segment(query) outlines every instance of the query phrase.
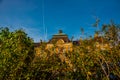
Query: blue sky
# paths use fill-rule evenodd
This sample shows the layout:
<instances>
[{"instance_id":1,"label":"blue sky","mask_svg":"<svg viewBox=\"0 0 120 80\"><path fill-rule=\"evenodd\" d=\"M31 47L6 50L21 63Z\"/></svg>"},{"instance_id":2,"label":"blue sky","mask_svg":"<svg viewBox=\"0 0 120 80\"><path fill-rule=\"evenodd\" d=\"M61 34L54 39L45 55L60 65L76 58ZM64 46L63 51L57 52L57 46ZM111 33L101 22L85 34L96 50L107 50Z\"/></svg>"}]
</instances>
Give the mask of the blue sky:
<instances>
[{"instance_id":1,"label":"blue sky","mask_svg":"<svg viewBox=\"0 0 120 80\"><path fill-rule=\"evenodd\" d=\"M68 34L68 35L70 39L73 35L75 39L80 39L78 38L83 37L80 32L80 27L83 27L87 35L93 35L95 28L91 25L95 23L95 19L97 16L100 20L99 28L102 24L109 23L111 19L114 20L115 23L118 24L120 23L120 0L5 0L0 0L0 26L3 27L8 27L11 29L18 29L23 28L31 38L33 38L35 42L39 42L41 38L42 39L44 40L44 26L47 28L47 39L49 39L51 38L53 34L57 33L59 29L61 29L65 32L64 33ZM43 26L43 13L44 13L44 24ZM44 12L43 11L43 1L44 1Z\"/></svg>"}]
</instances>

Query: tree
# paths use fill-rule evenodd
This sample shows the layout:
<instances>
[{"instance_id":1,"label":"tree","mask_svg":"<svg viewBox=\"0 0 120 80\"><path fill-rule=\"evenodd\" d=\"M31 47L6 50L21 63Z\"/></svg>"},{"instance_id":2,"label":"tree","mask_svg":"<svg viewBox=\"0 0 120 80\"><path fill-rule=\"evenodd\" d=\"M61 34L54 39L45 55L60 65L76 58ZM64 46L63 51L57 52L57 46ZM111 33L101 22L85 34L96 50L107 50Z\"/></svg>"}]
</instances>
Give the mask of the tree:
<instances>
[{"instance_id":1,"label":"tree","mask_svg":"<svg viewBox=\"0 0 120 80\"><path fill-rule=\"evenodd\" d=\"M1 28L0 31L0 73L1 71L0 75L0 79L17 79L19 75L20 76L24 76L25 73L22 72L26 69L24 69L27 65L28 67L30 63L34 57L34 53L33 40L28 37L26 33L22 30L18 30L11 32L10 32L8 28Z\"/></svg>"},{"instance_id":2,"label":"tree","mask_svg":"<svg viewBox=\"0 0 120 80\"><path fill-rule=\"evenodd\" d=\"M80 30L83 36L84 36L84 30L81 26Z\"/></svg>"},{"instance_id":3,"label":"tree","mask_svg":"<svg viewBox=\"0 0 120 80\"><path fill-rule=\"evenodd\" d=\"M116 42L118 42L118 40L120 29L120 25L113 24L115 23L113 22L109 23L111 24L104 24L102 27L102 32L103 32L105 37L112 43L112 46L115 45Z\"/></svg>"}]
</instances>

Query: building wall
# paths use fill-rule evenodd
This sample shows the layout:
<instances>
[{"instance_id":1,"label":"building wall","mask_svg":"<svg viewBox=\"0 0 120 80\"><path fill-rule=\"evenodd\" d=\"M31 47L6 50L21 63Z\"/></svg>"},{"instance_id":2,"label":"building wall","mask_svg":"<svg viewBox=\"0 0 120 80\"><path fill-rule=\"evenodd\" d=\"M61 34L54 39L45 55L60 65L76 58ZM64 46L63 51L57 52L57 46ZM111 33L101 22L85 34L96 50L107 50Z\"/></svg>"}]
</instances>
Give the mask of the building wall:
<instances>
[{"instance_id":1,"label":"building wall","mask_svg":"<svg viewBox=\"0 0 120 80\"><path fill-rule=\"evenodd\" d=\"M64 42L64 40L60 39L55 43L57 44L48 44L46 45L46 49L49 50L54 49L54 51L58 53L63 52L69 52L70 51L71 53L73 44L71 42L67 43Z\"/></svg>"}]
</instances>

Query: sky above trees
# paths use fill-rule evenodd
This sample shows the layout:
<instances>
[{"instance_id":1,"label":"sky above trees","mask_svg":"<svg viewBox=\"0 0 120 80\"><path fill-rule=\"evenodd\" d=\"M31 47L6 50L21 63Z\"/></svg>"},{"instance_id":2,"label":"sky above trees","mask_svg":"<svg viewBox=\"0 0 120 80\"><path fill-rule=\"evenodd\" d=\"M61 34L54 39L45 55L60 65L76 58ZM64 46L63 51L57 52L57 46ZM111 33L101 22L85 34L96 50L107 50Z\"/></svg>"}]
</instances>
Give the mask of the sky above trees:
<instances>
[{"instance_id":1,"label":"sky above trees","mask_svg":"<svg viewBox=\"0 0 120 80\"><path fill-rule=\"evenodd\" d=\"M9 27L11 30L23 28L27 33L29 36L33 38L35 42L37 42L41 40L39 39L44 39L44 29L43 25L47 28L47 39L49 39L51 38L53 34L57 33L59 29L60 29L64 30L62 31L69 35L69 37L70 39L73 35L75 39L78 39L83 36L81 35L80 28L83 27L85 32L88 36L91 35L93 35L95 28L91 25L95 23L96 16L97 17L100 19L100 23L99 26L103 25L101 24L109 23L111 19L117 24L119 24L120 22L120 0L0 0L0 27ZM43 24L43 15L44 17L44 25Z\"/></svg>"}]
</instances>

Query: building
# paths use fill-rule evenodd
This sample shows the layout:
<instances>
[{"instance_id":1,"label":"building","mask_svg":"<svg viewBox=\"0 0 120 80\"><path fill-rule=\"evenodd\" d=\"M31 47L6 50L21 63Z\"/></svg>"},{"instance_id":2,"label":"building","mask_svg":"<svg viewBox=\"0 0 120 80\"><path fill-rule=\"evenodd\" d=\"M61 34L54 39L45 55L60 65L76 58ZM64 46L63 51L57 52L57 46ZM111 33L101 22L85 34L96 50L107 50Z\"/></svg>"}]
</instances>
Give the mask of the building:
<instances>
[{"instance_id":1,"label":"building","mask_svg":"<svg viewBox=\"0 0 120 80\"><path fill-rule=\"evenodd\" d=\"M62 30L59 30L58 34L54 34L52 38L53 39L50 39L49 43L55 43L59 40L61 39L66 43L70 42L70 41L67 35L62 32Z\"/></svg>"},{"instance_id":2,"label":"building","mask_svg":"<svg viewBox=\"0 0 120 80\"><path fill-rule=\"evenodd\" d=\"M55 49L52 51L58 52L56 53L63 52L67 52L72 51L72 46L73 46L72 42L71 42L66 34L61 31L63 30L58 30L60 31L56 34L54 34L52 38L51 38L46 46L47 51L48 50Z\"/></svg>"}]
</instances>

